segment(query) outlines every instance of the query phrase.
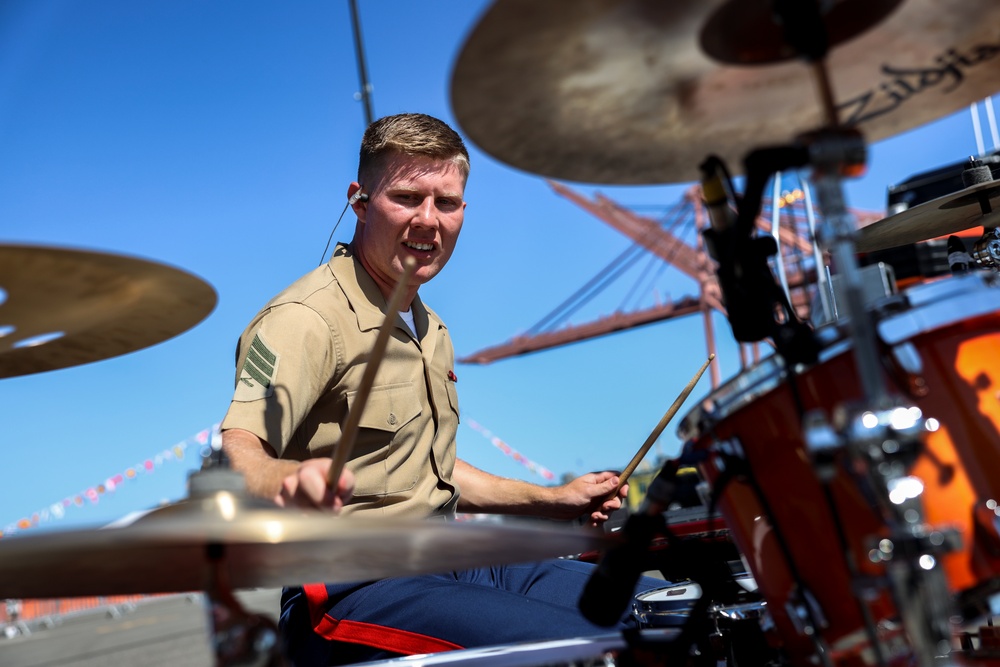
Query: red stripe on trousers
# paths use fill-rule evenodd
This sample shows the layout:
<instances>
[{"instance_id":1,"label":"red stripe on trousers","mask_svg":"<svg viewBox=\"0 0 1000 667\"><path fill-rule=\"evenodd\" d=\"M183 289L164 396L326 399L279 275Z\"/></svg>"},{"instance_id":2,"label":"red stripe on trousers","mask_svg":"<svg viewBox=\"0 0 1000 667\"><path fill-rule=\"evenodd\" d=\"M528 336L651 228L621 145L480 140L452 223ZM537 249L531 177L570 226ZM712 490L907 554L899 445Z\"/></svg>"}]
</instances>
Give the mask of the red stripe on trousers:
<instances>
[{"instance_id":1,"label":"red stripe on trousers","mask_svg":"<svg viewBox=\"0 0 1000 667\"><path fill-rule=\"evenodd\" d=\"M326 614L323 607L329 598L324 584L307 584L302 586L307 600L314 631L326 639L364 645L406 655L433 653L460 649L464 647L442 639L399 629L369 623L347 620L337 620Z\"/></svg>"}]
</instances>

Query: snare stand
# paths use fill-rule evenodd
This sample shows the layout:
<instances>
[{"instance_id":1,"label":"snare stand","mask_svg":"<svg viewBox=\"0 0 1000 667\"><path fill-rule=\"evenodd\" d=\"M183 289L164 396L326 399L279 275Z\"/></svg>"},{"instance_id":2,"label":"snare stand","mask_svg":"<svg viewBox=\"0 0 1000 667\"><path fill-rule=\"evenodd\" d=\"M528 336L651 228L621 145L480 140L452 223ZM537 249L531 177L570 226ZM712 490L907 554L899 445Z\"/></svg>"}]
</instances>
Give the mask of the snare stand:
<instances>
[{"instance_id":1,"label":"snare stand","mask_svg":"<svg viewBox=\"0 0 1000 667\"><path fill-rule=\"evenodd\" d=\"M922 445L921 437L928 427L919 409L902 403L887 392L883 378L876 335L862 296L862 278L855 251L856 223L843 198L842 177L858 175L866 153L860 133L840 128L824 54L811 58L829 128L803 137L808 150L817 197L824 214L818 240L822 248L829 251L844 285L848 326L863 395L861 404L839 406L833 422L849 464L860 472L861 482L874 494L890 528L890 537L882 540L872 553L885 560L892 590L917 663L924 667L937 664L942 656L947 658L951 650L951 606L946 580L936 558L954 547L955 534L935 530L926 524L922 501L923 484L907 474ZM821 23L803 22L795 26L796 17L785 13L786 24L812 44L822 43L808 26L821 27ZM820 477L828 451L813 451ZM805 433L806 444L818 442L815 434Z\"/></svg>"},{"instance_id":2,"label":"snare stand","mask_svg":"<svg viewBox=\"0 0 1000 667\"><path fill-rule=\"evenodd\" d=\"M746 158L746 195L739 205L737 228L726 240L731 257L759 262L749 250L748 236L760 206L764 184L771 174L793 167L809 166L824 220L818 231L818 242L831 256L844 285L846 321L862 391L859 403L837 406L831 424L824 415L810 414L804 419L804 439L820 480L829 479L836 466L845 464L876 504L891 532L871 549L872 559L885 564L890 586L915 659L921 667L930 667L949 657L952 637L950 593L937 557L955 548L957 532L934 529L926 524L921 495L923 484L907 474L922 446L922 435L931 429L918 408L905 404L886 391L874 326L863 302L862 277L855 250L856 223L843 198L842 178L861 174L866 160L866 149L859 131L840 126L825 59L828 51L826 30L817 2L774 0L774 9L785 29L785 37L795 51L809 61L816 78L827 127L801 136L793 145L752 151ZM775 346L789 368L809 360L808 345L789 345L788 339L802 337L792 314L783 322L768 324L775 333ZM741 322L731 322L739 340L747 340L740 332L761 332L763 323L782 315L775 300L770 311L759 308ZM874 627L867 628L880 665L885 663ZM727 288L725 271L734 271L720 262L720 283ZM735 273L746 272L741 265Z\"/></svg>"},{"instance_id":3,"label":"snare stand","mask_svg":"<svg viewBox=\"0 0 1000 667\"><path fill-rule=\"evenodd\" d=\"M244 665L255 667L285 667L289 664L281 649L278 629L275 623L265 615L249 613L234 595L228 573L227 546L220 543L209 543L204 546L208 569L208 581L205 592L208 605L209 637L217 667ZM231 496L234 507L239 505L246 496L246 489L243 475L228 468L227 464L218 457L206 461L207 466L189 476L189 496L192 500L223 495Z\"/></svg>"}]
</instances>

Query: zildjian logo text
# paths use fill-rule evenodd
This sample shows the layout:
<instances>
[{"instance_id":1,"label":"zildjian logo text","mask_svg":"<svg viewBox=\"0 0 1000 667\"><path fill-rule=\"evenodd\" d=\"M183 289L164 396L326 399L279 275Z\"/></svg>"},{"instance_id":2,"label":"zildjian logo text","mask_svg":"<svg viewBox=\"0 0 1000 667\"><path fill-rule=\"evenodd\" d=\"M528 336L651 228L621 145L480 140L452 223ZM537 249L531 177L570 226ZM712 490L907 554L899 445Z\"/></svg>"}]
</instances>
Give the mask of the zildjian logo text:
<instances>
[{"instance_id":1,"label":"zildjian logo text","mask_svg":"<svg viewBox=\"0 0 1000 667\"><path fill-rule=\"evenodd\" d=\"M933 59L938 66L909 69L882 65L881 72L892 79L882 83L878 87L840 104L837 108L846 115L845 125L854 126L892 111L926 90L941 85L947 86L942 92L949 92L959 86L965 78L964 70L972 68L1000 54L1000 44L986 44L973 47L964 53L951 49Z\"/></svg>"}]
</instances>

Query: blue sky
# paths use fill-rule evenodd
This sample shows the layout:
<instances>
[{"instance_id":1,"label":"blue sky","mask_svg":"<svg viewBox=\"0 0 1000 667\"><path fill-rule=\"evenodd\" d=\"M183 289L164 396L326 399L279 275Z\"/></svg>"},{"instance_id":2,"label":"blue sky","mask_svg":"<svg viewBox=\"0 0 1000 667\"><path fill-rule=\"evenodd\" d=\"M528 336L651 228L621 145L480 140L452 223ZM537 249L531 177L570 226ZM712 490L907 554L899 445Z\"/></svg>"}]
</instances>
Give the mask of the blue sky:
<instances>
[{"instance_id":1,"label":"blue sky","mask_svg":"<svg viewBox=\"0 0 1000 667\"><path fill-rule=\"evenodd\" d=\"M177 337L121 357L35 375L0 379L0 530L172 449L222 419L232 390L235 340L247 322L272 295L317 264L355 173L357 145L365 125L347 2L311 0L298 2L193 0L7 0L0 5L0 241L128 255L191 272L215 288L219 301L210 316ZM456 367L462 412L556 475L624 467L706 356L701 319L693 316L489 365ZM455 257L439 278L420 293L449 324L459 356L502 342L532 326L630 245L629 240L552 192L543 179L500 163L473 146L466 223ZM376 116L417 110L451 121L449 73L464 38L487 3L480 0L361 0L361 18ZM886 187L915 173L962 159L977 151L968 109L871 146L868 174L846 186L850 206L883 210ZM187 473L201 461L193 444L182 461L169 460L35 530L98 524L184 496ZM459 456L495 474L542 481L467 425L459 429ZM583 193L600 192L647 213L673 207L688 184L629 187L574 184ZM719 364L725 378L739 367L727 325L717 317ZM694 295L694 283L670 269L659 282L660 294ZM579 322L614 311L619 294L580 313ZM658 443L659 454L673 454L680 447L671 425ZM336 238L348 240L354 220L345 216ZM681 414L709 389L705 378Z\"/></svg>"}]
</instances>

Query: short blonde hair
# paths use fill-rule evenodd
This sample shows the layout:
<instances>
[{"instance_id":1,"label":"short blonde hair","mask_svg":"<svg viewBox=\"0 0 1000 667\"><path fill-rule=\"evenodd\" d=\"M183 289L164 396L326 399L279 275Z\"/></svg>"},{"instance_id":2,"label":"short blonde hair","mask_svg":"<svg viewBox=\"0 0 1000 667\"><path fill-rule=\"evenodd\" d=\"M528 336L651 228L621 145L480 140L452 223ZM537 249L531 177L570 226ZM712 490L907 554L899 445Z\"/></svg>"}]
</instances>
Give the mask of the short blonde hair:
<instances>
[{"instance_id":1,"label":"short blonde hair","mask_svg":"<svg viewBox=\"0 0 1000 667\"><path fill-rule=\"evenodd\" d=\"M361 145L358 170L358 181L363 184L373 180L374 173L380 169L385 157L392 154L427 157L444 161L453 161L461 172L463 179L467 179L470 169L469 155L461 136L443 121L425 114L406 113L384 117L372 123L365 131Z\"/></svg>"}]
</instances>

